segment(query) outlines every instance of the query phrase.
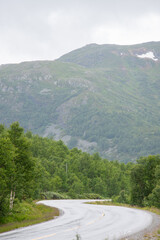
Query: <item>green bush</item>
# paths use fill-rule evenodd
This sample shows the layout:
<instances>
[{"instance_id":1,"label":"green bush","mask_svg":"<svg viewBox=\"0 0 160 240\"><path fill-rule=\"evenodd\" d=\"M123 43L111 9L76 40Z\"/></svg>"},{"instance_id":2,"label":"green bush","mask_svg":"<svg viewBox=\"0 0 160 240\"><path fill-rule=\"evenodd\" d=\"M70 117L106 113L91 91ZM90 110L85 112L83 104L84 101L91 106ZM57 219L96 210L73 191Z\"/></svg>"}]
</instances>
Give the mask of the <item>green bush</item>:
<instances>
[{"instance_id":1,"label":"green bush","mask_svg":"<svg viewBox=\"0 0 160 240\"><path fill-rule=\"evenodd\" d=\"M0 223L5 223L5 218L8 214L10 212L9 207L9 199L7 198L4 198L0 199Z\"/></svg>"},{"instance_id":2,"label":"green bush","mask_svg":"<svg viewBox=\"0 0 160 240\"><path fill-rule=\"evenodd\" d=\"M42 199L68 199L69 197L67 195L55 192L43 192L41 195Z\"/></svg>"},{"instance_id":3,"label":"green bush","mask_svg":"<svg viewBox=\"0 0 160 240\"><path fill-rule=\"evenodd\" d=\"M149 200L150 205L154 206L158 208L160 208L160 185L157 185L153 190L151 194L150 194L148 198Z\"/></svg>"},{"instance_id":4,"label":"green bush","mask_svg":"<svg viewBox=\"0 0 160 240\"><path fill-rule=\"evenodd\" d=\"M82 199L103 199L103 197L98 194L92 193L85 193L81 194L77 194L77 198Z\"/></svg>"},{"instance_id":5,"label":"green bush","mask_svg":"<svg viewBox=\"0 0 160 240\"><path fill-rule=\"evenodd\" d=\"M122 203L126 203L127 205L130 201L129 202L129 197L127 193L126 194L125 190L122 190L118 196L114 197L113 198L113 202Z\"/></svg>"}]
</instances>

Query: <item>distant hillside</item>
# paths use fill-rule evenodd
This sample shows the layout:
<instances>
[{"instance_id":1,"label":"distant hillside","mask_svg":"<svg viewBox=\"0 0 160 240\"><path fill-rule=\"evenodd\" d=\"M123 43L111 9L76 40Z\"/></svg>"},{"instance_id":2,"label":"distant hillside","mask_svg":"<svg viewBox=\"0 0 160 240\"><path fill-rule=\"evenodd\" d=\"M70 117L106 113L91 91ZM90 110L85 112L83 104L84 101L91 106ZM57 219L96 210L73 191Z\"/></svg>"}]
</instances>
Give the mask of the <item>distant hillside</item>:
<instances>
[{"instance_id":1,"label":"distant hillside","mask_svg":"<svg viewBox=\"0 0 160 240\"><path fill-rule=\"evenodd\" d=\"M54 136L55 139L62 139L70 148L76 147L92 153L99 151L102 156L111 160L116 159L126 162L133 160L143 155L156 154L160 153L160 42L151 42L129 46L103 45L91 44L67 54L55 61L43 61L27 62L19 64L3 65L0 66L0 122L7 125L14 121L19 121L22 126L26 129L45 136Z\"/></svg>"},{"instance_id":2,"label":"distant hillside","mask_svg":"<svg viewBox=\"0 0 160 240\"><path fill-rule=\"evenodd\" d=\"M107 68L112 67L110 68L116 67L114 68L129 67L144 67L147 63L143 61L141 61L142 59L149 60L149 59L155 61L159 59L160 59L160 42L150 42L148 43L144 43L142 44L125 46L121 45L106 44L102 45L95 44L91 44L79 49L73 51L67 54L66 54L59 59L61 61L75 63L86 67L93 68ZM150 53L147 55L145 54Z\"/></svg>"}]
</instances>

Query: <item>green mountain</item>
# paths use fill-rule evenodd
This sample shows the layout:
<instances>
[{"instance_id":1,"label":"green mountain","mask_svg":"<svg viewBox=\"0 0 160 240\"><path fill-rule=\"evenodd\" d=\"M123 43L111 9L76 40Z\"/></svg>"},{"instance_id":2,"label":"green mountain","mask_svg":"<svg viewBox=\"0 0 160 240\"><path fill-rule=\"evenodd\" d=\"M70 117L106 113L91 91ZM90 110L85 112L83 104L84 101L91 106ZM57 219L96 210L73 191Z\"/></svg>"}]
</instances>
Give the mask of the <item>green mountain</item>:
<instances>
[{"instance_id":1,"label":"green mountain","mask_svg":"<svg viewBox=\"0 0 160 240\"><path fill-rule=\"evenodd\" d=\"M127 46L91 44L71 52L54 61L45 61L25 62L20 64L0 65L0 122L8 125L17 120L26 130L30 130L43 136L52 136L56 139L62 139L70 148L77 147L83 150L91 153L96 152L100 152L102 156L111 160L116 159L126 162L134 160L140 156L160 153L160 42L152 42L142 44Z\"/></svg>"}]
</instances>

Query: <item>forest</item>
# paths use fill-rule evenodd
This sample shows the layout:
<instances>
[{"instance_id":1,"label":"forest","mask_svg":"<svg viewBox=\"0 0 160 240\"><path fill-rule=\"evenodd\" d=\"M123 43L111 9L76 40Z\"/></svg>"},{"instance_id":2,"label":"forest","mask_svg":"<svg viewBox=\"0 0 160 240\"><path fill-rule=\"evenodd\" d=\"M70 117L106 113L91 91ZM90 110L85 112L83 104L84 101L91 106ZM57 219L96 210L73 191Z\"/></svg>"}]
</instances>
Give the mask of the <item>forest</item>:
<instances>
[{"instance_id":1,"label":"forest","mask_svg":"<svg viewBox=\"0 0 160 240\"><path fill-rule=\"evenodd\" d=\"M4 221L5 217L9 215L14 209L15 202L19 201L40 199L77 198L110 198L114 201L121 203L127 203L139 206L154 206L160 209L160 155L139 158L136 163L130 162L126 164L101 158L98 153L91 155L76 148L70 149L61 141L56 141L51 138L44 138L33 134L29 131L25 133L23 129L18 122L14 122L8 127L0 124L0 224Z\"/></svg>"}]
</instances>

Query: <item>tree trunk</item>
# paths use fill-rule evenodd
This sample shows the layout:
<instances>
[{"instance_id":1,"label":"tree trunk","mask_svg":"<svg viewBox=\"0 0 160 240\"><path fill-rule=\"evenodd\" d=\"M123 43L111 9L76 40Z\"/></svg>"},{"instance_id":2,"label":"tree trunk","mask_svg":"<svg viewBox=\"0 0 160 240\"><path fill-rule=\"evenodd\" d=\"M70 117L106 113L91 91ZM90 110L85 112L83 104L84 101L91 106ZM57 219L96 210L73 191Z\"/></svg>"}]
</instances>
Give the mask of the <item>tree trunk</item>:
<instances>
[{"instance_id":1,"label":"tree trunk","mask_svg":"<svg viewBox=\"0 0 160 240\"><path fill-rule=\"evenodd\" d=\"M15 190L14 193L12 189L11 191L10 196L10 208L12 211L14 202L15 196Z\"/></svg>"}]
</instances>

